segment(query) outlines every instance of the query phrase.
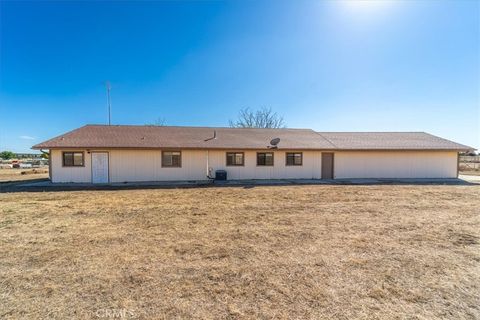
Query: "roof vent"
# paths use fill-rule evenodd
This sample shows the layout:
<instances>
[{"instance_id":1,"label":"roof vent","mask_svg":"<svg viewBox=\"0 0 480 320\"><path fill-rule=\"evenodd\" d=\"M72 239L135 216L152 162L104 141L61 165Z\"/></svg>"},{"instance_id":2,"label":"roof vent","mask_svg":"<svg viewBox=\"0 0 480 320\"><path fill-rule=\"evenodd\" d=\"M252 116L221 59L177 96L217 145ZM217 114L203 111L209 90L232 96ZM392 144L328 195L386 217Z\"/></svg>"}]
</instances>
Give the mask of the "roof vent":
<instances>
[{"instance_id":1,"label":"roof vent","mask_svg":"<svg viewBox=\"0 0 480 320\"><path fill-rule=\"evenodd\" d=\"M208 141L213 140L217 138L216 135L216 130L214 130L213 135L213 137L208 138L204 140L205 142Z\"/></svg>"}]
</instances>

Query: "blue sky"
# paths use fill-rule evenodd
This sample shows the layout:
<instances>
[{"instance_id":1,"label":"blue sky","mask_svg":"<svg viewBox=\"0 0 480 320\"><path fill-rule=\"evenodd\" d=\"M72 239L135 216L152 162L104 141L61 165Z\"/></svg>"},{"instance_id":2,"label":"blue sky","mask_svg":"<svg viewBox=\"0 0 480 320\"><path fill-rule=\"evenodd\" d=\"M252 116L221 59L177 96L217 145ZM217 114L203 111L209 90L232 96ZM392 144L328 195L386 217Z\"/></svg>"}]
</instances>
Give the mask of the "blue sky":
<instances>
[{"instance_id":1,"label":"blue sky","mask_svg":"<svg viewBox=\"0 0 480 320\"><path fill-rule=\"evenodd\" d=\"M74 2L70 1L32 2L0 1L0 150L29 151L31 145L88 123L107 123L107 113L104 80L112 82L112 123L117 124L147 124L163 117L169 125L226 126L229 119L234 119L241 108L270 107L283 116L289 127L304 127L324 131L425 131L480 148L480 6L478 1L346 1L217 1L173 2L156 1L126 2Z\"/></svg>"}]
</instances>

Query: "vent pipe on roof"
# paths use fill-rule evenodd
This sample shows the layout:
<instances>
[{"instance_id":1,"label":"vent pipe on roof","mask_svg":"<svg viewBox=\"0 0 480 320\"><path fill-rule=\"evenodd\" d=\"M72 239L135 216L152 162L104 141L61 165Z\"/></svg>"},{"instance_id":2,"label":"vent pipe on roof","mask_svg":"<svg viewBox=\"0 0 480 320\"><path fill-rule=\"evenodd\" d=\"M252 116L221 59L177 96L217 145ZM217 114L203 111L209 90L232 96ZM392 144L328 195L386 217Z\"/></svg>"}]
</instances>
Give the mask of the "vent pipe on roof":
<instances>
[{"instance_id":1,"label":"vent pipe on roof","mask_svg":"<svg viewBox=\"0 0 480 320\"><path fill-rule=\"evenodd\" d=\"M214 130L213 137L208 138L204 140L205 142L208 141L216 139L216 130Z\"/></svg>"}]
</instances>

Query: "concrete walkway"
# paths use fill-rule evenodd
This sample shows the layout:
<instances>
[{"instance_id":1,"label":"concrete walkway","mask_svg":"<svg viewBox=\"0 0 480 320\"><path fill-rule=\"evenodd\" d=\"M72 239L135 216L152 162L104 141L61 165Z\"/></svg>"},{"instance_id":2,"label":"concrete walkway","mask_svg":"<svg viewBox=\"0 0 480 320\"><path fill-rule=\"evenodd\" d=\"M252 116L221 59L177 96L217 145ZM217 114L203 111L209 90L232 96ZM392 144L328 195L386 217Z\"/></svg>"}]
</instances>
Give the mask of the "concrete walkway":
<instances>
[{"instance_id":1,"label":"concrete walkway","mask_svg":"<svg viewBox=\"0 0 480 320\"><path fill-rule=\"evenodd\" d=\"M459 179L472 183L476 183L480 184L480 174L479 176L471 175L459 175Z\"/></svg>"},{"instance_id":2,"label":"concrete walkway","mask_svg":"<svg viewBox=\"0 0 480 320\"><path fill-rule=\"evenodd\" d=\"M216 181L209 180L197 181L182 181L138 182L102 184L76 183L53 183L48 180L38 181L27 181L4 185L0 184L0 192L62 191L85 190L109 190L132 189L174 188L192 188L218 186L219 187L237 187L241 186L246 187L283 185L480 185L480 176L460 176L460 179L358 179L340 179L330 180L308 179L292 179L270 180L238 180Z\"/></svg>"}]
</instances>

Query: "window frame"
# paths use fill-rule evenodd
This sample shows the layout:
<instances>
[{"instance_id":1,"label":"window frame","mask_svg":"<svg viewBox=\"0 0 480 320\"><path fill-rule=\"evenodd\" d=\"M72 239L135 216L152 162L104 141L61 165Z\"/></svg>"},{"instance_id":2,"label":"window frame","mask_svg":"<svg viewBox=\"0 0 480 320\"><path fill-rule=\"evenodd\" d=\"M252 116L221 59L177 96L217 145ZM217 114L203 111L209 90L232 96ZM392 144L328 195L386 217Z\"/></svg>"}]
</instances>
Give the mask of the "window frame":
<instances>
[{"instance_id":1,"label":"window frame","mask_svg":"<svg viewBox=\"0 0 480 320\"><path fill-rule=\"evenodd\" d=\"M256 155L256 165L259 167L270 167L274 166L275 161L274 160L274 152L257 152ZM272 164L259 164L258 160L259 154L271 154L272 156ZM265 158L265 163L266 161L266 156Z\"/></svg>"},{"instance_id":2,"label":"window frame","mask_svg":"<svg viewBox=\"0 0 480 320\"><path fill-rule=\"evenodd\" d=\"M245 166L245 152L237 152L234 151L230 152L226 152L226 166L238 167L239 166ZM228 156L229 154L233 154L235 155L234 158L235 160L237 154L241 154L242 156L242 163L240 164L228 164Z\"/></svg>"},{"instance_id":3,"label":"window frame","mask_svg":"<svg viewBox=\"0 0 480 320\"><path fill-rule=\"evenodd\" d=\"M303 152L286 152L285 155L285 165L288 166L303 166ZM288 161L288 156L289 154L293 154L294 156L293 158L294 160L293 164L289 164ZM300 154L300 158L301 160L300 164L295 164L295 157L296 154Z\"/></svg>"},{"instance_id":4,"label":"window frame","mask_svg":"<svg viewBox=\"0 0 480 320\"><path fill-rule=\"evenodd\" d=\"M181 150L162 150L161 155L161 167L164 168L182 168L182 154ZM174 152L178 152L180 156L179 166L169 165L165 165L164 162L164 154L169 152L173 153ZM173 164L173 161L172 162Z\"/></svg>"},{"instance_id":5,"label":"window frame","mask_svg":"<svg viewBox=\"0 0 480 320\"><path fill-rule=\"evenodd\" d=\"M66 168L77 167L85 167L85 156L84 151L62 151L62 167L68 167ZM74 154L77 154L75 153L82 154L82 164L80 165L75 165L75 163L74 158L75 160ZM65 162L65 154L72 154L72 165L66 165Z\"/></svg>"}]
</instances>

